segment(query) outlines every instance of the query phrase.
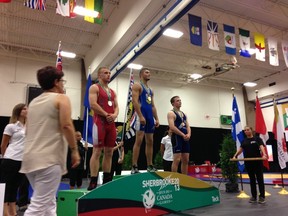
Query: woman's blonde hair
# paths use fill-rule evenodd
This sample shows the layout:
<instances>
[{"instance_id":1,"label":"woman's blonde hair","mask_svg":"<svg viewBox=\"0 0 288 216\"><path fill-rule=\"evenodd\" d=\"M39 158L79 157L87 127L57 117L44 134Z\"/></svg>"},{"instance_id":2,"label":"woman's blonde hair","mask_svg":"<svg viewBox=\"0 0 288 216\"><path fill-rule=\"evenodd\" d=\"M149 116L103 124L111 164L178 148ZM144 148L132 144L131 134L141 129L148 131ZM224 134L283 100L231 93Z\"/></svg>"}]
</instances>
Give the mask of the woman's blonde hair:
<instances>
[{"instance_id":1,"label":"woman's blonde hair","mask_svg":"<svg viewBox=\"0 0 288 216\"><path fill-rule=\"evenodd\" d=\"M26 104L20 103L16 105L15 105L14 109L13 107L12 116L11 115L10 119L9 123L16 123L18 120L21 114L22 109L26 106Z\"/></svg>"}]
</instances>

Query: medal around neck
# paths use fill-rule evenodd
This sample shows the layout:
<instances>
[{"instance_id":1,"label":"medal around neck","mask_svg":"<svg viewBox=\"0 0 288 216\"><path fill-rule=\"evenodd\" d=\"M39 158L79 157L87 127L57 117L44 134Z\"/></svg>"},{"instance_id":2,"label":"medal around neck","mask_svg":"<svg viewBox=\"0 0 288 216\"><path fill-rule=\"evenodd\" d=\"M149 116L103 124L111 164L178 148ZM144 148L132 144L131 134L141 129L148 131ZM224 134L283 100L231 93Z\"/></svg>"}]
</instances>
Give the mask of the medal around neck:
<instances>
[{"instance_id":1,"label":"medal around neck","mask_svg":"<svg viewBox=\"0 0 288 216\"><path fill-rule=\"evenodd\" d=\"M112 101L109 100L108 102L108 106L112 106Z\"/></svg>"}]
</instances>

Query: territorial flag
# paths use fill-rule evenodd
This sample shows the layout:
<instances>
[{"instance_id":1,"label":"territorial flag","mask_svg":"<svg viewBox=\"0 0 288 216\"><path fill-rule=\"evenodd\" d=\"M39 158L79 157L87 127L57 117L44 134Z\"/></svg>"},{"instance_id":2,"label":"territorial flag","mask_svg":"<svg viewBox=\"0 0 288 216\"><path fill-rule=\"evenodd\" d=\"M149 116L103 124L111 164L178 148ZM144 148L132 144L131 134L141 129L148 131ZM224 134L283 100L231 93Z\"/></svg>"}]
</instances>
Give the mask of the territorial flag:
<instances>
[{"instance_id":1,"label":"territorial flag","mask_svg":"<svg viewBox=\"0 0 288 216\"><path fill-rule=\"evenodd\" d=\"M264 159L263 164L269 171L268 153L266 145L266 143L269 138L269 137L266 126L262 112L259 100L257 96L256 97L256 107L255 124L255 132L259 134L259 136L263 141L265 149L265 153L267 156L267 160L265 160Z\"/></svg>"},{"instance_id":2,"label":"territorial flag","mask_svg":"<svg viewBox=\"0 0 288 216\"><path fill-rule=\"evenodd\" d=\"M83 102L84 108L84 120L83 133L83 137L85 141L91 144L93 144L93 138L92 134L93 128L93 112L90 108L89 97L89 89L92 84L91 74L89 74L87 80L85 93L84 100L84 104Z\"/></svg>"},{"instance_id":3,"label":"territorial flag","mask_svg":"<svg viewBox=\"0 0 288 216\"><path fill-rule=\"evenodd\" d=\"M219 47L218 30L218 24L214 22L208 20L207 25L207 34L208 44L208 48L214 50L219 51Z\"/></svg>"},{"instance_id":4,"label":"territorial flag","mask_svg":"<svg viewBox=\"0 0 288 216\"><path fill-rule=\"evenodd\" d=\"M282 41L282 49L285 62L286 66L287 68L288 66L288 42L286 41Z\"/></svg>"},{"instance_id":5,"label":"territorial flag","mask_svg":"<svg viewBox=\"0 0 288 216\"><path fill-rule=\"evenodd\" d=\"M288 132L288 103L285 103L281 105L282 107L282 112L284 127L285 132ZM286 141L288 137L288 136L286 136Z\"/></svg>"},{"instance_id":6,"label":"territorial flag","mask_svg":"<svg viewBox=\"0 0 288 216\"><path fill-rule=\"evenodd\" d=\"M202 46L202 24L201 17L196 16L194 15L188 14L189 22L190 38L190 42L195 45L200 46Z\"/></svg>"},{"instance_id":7,"label":"territorial flag","mask_svg":"<svg viewBox=\"0 0 288 216\"><path fill-rule=\"evenodd\" d=\"M62 71L62 59L61 50L62 52L61 45L61 41L59 41L58 49L57 53L56 68L61 71Z\"/></svg>"},{"instance_id":8,"label":"territorial flag","mask_svg":"<svg viewBox=\"0 0 288 216\"><path fill-rule=\"evenodd\" d=\"M226 53L232 55L236 55L236 45L235 32L235 28L232 26L228 26L230 25L223 24L224 32L224 37Z\"/></svg>"},{"instance_id":9,"label":"territorial flag","mask_svg":"<svg viewBox=\"0 0 288 216\"><path fill-rule=\"evenodd\" d=\"M86 16L85 15L84 20L92 23L102 24L103 20L103 0L85 0L85 8L93 11L97 11L99 13L97 17L95 18Z\"/></svg>"},{"instance_id":10,"label":"territorial flag","mask_svg":"<svg viewBox=\"0 0 288 216\"><path fill-rule=\"evenodd\" d=\"M277 40L275 38L269 37L268 40L269 56L269 61L270 65L275 66L279 66L279 59L278 55Z\"/></svg>"},{"instance_id":11,"label":"territorial flag","mask_svg":"<svg viewBox=\"0 0 288 216\"><path fill-rule=\"evenodd\" d=\"M274 136L277 141L278 159L279 164L281 168L282 169L286 168L286 162L288 162L288 158L287 151L286 142L284 138L284 133L283 128L281 123L279 114L277 106L275 100L274 102L274 115L273 130Z\"/></svg>"},{"instance_id":12,"label":"territorial flag","mask_svg":"<svg viewBox=\"0 0 288 216\"><path fill-rule=\"evenodd\" d=\"M56 13L66 17L73 18L77 17L76 16L76 15L73 11L76 5L76 0L56 0L57 4Z\"/></svg>"},{"instance_id":13,"label":"territorial flag","mask_svg":"<svg viewBox=\"0 0 288 216\"><path fill-rule=\"evenodd\" d=\"M264 35L263 35L259 33L254 33L254 38L256 54L256 59L260 61L265 61L265 40Z\"/></svg>"},{"instance_id":14,"label":"territorial flag","mask_svg":"<svg viewBox=\"0 0 288 216\"><path fill-rule=\"evenodd\" d=\"M232 126L231 131L233 139L236 143L236 149L238 150L240 146L244 139L244 134L242 128L240 117L240 116L236 99L236 98L234 95L232 106ZM243 172L245 167L244 162L245 161L239 161L238 164L238 169L241 171L239 172ZM238 157L239 159L243 159L244 157L242 152Z\"/></svg>"},{"instance_id":15,"label":"territorial flag","mask_svg":"<svg viewBox=\"0 0 288 216\"><path fill-rule=\"evenodd\" d=\"M132 99L132 87L134 83L133 71L131 69L129 86L128 95L126 113L126 118L125 131L126 129L125 137L126 139L130 139L131 137L135 136L135 131L134 127L136 119L136 113L133 106Z\"/></svg>"},{"instance_id":16,"label":"territorial flag","mask_svg":"<svg viewBox=\"0 0 288 216\"><path fill-rule=\"evenodd\" d=\"M247 30L246 30L239 28L239 35L240 51L240 55L244 57L250 58L251 56L250 51L249 53L250 47L250 32Z\"/></svg>"},{"instance_id":17,"label":"territorial flag","mask_svg":"<svg viewBox=\"0 0 288 216\"><path fill-rule=\"evenodd\" d=\"M28 8L40 10L45 11L46 9L46 0L24 0L24 6L28 7Z\"/></svg>"}]
</instances>

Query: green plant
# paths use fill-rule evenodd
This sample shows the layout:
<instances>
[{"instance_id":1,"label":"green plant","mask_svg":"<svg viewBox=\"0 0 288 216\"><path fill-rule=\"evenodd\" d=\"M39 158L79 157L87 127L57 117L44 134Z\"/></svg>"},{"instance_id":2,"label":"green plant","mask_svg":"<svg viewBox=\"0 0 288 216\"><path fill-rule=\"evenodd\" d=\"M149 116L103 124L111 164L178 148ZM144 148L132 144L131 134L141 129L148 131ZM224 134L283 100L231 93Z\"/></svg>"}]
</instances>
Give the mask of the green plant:
<instances>
[{"instance_id":1,"label":"green plant","mask_svg":"<svg viewBox=\"0 0 288 216\"><path fill-rule=\"evenodd\" d=\"M222 149L220 151L220 159L219 164L221 168L223 177L229 181L229 183L233 183L231 184L237 183L238 185L238 170L237 163L235 162L230 161L230 158L232 158L236 151L236 146L235 142L232 137L231 134L227 134L226 136L225 134L221 145L222 147Z\"/></svg>"},{"instance_id":2,"label":"green plant","mask_svg":"<svg viewBox=\"0 0 288 216\"><path fill-rule=\"evenodd\" d=\"M122 168L124 170L130 170L132 165L132 151L130 150L125 154L123 163Z\"/></svg>"},{"instance_id":3,"label":"green plant","mask_svg":"<svg viewBox=\"0 0 288 216\"><path fill-rule=\"evenodd\" d=\"M161 154L161 153L162 152L158 151L155 157L154 162L154 166L158 169L163 169L163 160Z\"/></svg>"}]
</instances>

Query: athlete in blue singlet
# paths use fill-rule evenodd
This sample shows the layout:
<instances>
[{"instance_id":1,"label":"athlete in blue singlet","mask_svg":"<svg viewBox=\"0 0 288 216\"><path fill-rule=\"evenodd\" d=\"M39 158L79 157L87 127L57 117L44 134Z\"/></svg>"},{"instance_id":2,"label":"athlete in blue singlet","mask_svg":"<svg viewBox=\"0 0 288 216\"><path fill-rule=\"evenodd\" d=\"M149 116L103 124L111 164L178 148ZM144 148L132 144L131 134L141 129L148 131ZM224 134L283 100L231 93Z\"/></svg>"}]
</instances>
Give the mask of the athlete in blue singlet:
<instances>
[{"instance_id":1,"label":"athlete in blue singlet","mask_svg":"<svg viewBox=\"0 0 288 216\"><path fill-rule=\"evenodd\" d=\"M171 139L173 147L173 155L172 172L177 172L178 166L181 160L181 173L183 174L187 174L188 172L188 166L190 150L190 145L189 141L191 134L191 130L188 122L187 117L181 110L180 112L181 104L181 100L179 96L173 96L170 101L173 107L173 110L169 111L167 116L168 120L169 128L172 130L173 134Z\"/></svg>"},{"instance_id":2,"label":"athlete in blue singlet","mask_svg":"<svg viewBox=\"0 0 288 216\"><path fill-rule=\"evenodd\" d=\"M140 83L135 83L132 88L132 99L134 108L137 115L136 120L135 126L136 130L136 139L133 147L132 166L131 175L139 172L137 163L140 151L140 147L142 143L145 134L146 147L145 154L146 152L147 168L147 172L152 172L156 171L153 165L153 135L155 128L159 126L159 122L156 108L154 104L154 98L153 100L154 95L151 89L148 85L148 81L150 80L150 71L146 68L140 69Z\"/></svg>"}]
</instances>

